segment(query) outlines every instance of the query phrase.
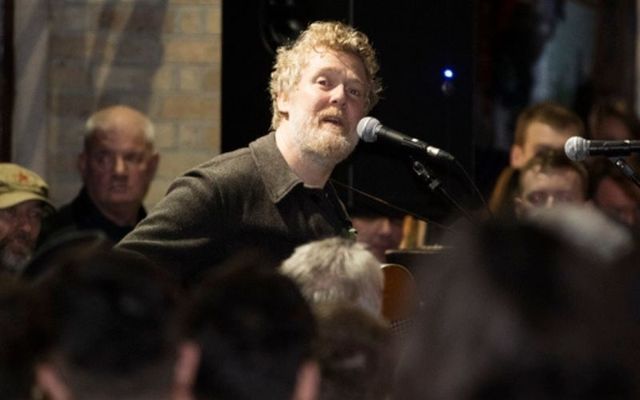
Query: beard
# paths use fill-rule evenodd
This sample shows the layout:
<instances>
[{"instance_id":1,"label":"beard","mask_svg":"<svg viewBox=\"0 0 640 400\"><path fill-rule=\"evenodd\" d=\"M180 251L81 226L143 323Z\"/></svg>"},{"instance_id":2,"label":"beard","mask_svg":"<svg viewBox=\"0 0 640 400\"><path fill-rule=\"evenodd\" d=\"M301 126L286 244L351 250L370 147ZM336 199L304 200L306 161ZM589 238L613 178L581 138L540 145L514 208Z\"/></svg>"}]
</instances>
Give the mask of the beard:
<instances>
[{"instance_id":1,"label":"beard","mask_svg":"<svg viewBox=\"0 0 640 400\"><path fill-rule=\"evenodd\" d=\"M334 166L348 157L354 149L357 144L358 140L357 136L352 134L344 124L334 124L326 121L325 118L331 116L340 116L339 112L329 110L315 115L310 115L297 121L292 121L296 133L297 143L302 152L319 164L330 167Z\"/></svg>"},{"instance_id":2,"label":"beard","mask_svg":"<svg viewBox=\"0 0 640 400\"><path fill-rule=\"evenodd\" d=\"M32 257L35 246L35 241L23 233L15 233L17 234L10 235L1 240L0 241L0 266L7 272L17 274L21 273L27 263Z\"/></svg>"}]
</instances>

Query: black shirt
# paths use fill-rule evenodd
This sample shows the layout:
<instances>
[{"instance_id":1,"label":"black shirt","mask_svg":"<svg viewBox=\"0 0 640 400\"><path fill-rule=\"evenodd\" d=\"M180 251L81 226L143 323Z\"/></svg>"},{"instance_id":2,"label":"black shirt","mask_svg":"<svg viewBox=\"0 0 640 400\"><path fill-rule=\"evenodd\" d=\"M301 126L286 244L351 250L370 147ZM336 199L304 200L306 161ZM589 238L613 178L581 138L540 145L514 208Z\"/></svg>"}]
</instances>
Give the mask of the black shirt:
<instances>
[{"instance_id":1,"label":"black shirt","mask_svg":"<svg viewBox=\"0 0 640 400\"><path fill-rule=\"evenodd\" d=\"M60 208L57 212L46 218L43 222L39 242L41 244L48 240L66 233L76 231L97 230L103 232L114 244L118 242L135 227L133 226L121 226L116 224L102 214L92 201L87 192L84 186L80 192L72 202ZM138 221L142 220L146 215L145 207L140 207L138 214Z\"/></svg>"}]
</instances>

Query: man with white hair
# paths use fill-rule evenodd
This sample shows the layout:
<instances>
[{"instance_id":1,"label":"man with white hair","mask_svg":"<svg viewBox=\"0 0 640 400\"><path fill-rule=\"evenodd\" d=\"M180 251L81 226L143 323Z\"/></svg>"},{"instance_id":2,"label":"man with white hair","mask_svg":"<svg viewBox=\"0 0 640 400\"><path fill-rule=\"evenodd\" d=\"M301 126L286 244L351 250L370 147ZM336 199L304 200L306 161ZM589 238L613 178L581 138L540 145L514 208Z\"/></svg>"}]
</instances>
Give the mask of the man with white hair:
<instances>
[{"instance_id":1,"label":"man with white hair","mask_svg":"<svg viewBox=\"0 0 640 400\"><path fill-rule=\"evenodd\" d=\"M312 304L343 303L357 306L374 315L379 316L381 312L383 281L383 276L379 261L375 257L363 244L347 239L337 237L312 242L298 247L291 256L282 263L281 271L298 283L305 298Z\"/></svg>"}]
</instances>

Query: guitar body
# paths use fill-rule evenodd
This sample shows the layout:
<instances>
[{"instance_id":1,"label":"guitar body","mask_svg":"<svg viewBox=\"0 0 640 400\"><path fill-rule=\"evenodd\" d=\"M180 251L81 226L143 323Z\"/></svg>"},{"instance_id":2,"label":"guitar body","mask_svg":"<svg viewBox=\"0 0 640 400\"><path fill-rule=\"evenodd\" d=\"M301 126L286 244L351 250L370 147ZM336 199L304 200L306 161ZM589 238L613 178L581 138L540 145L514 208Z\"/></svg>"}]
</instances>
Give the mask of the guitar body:
<instances>
[{"instance_id":1,"label":"guitar body","mask_svg":"<svg viewBox=\"0 0 640 400\"><path fill-rule=\"evenodd\" d=\"M413 276L407 268L399 264L383 264L381 268L383 273L384 279L382 307L382 314L387 320L391 322L411 319L416 311L418 304L417 287Z\"/></svg>"}]
</instances>

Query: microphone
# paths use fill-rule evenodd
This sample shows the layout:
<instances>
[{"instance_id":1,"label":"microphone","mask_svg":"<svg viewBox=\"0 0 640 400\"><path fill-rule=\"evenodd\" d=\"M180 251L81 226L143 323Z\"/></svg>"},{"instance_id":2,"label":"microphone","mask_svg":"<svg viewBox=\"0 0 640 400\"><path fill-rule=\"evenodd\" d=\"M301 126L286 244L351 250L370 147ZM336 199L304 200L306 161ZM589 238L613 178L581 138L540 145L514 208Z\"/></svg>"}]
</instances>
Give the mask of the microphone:
<instances>
[{"instance_id":1,"label":"microphone","mask_svg":"<svg viewBox=\"0 0 640 400\"><path fill-rule=\"evenodd\" d=\"M407 136L383 125L376 118L370 117L364 117L358 122L357 129L358 136L365 142L374 142L380 137L403 146L426 153L430 156L448 160L454 160L453 156L445 151L430 145L418 139Z\"/></svg>"},{"instance_id":2,"label":"microphone","mask_svg":"<svg viewBox=\"0 0 640 400\"><path fill-rule=\"evenodd\" d=\"M625 156L635 152L640 152L640 141L636 140L587 140L581 137L574 136L567 140L564 147L565 152L568 158L574 161L581 161L592 155L601 155L609 157Z\"/></svg>"}]
</instances>

